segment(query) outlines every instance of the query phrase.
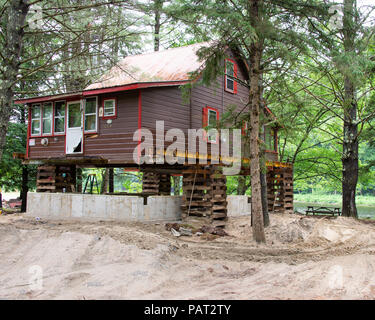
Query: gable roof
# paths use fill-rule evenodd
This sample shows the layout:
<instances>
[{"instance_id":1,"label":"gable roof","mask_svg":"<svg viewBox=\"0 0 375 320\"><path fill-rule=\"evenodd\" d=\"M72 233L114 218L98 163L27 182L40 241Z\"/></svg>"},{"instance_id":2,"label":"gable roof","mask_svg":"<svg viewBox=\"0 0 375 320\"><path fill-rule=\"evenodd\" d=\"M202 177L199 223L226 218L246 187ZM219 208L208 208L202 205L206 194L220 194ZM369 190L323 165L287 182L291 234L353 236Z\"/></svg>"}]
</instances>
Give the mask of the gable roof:
<instances>
[{"instance_id":1,"label":"gable roof","mask_svg":"<svg viewBox=\"0 0 375 320\"><path fill-rule=\"evenodd\" d=\"M85 90L92 90L141 83L159 83L173 81L186 81L190 80L190 73L195 71L202 67L205 61L199 61L198 57L196 53L201 48L209 45L208 41L191 45L160 51L130 56L125 58L107 72L95 83L88 86Z\"/></svg>"},{"instance_id":2,"label":"gable roof","mask_svg":"<svg viewBox=\"0 0 375 320\"><path fill-rule=\"evenodd\" d=\"M42 96L16 100L14 104L37 103L47 101L55 101L64 97L67 99L79 97L83 97L107 93L154 87L177 86L185 84L191 81L190 74L198 70L204 66L205 61L200 61L197 55L197 51L202 48L211 46L211 42L203 42L176 48L136 55L126 57L102 76L98 81L88 86L81 92L67 93L55 95Z\"/></svg>"},{"instance_id":3,"label":"gable roof","mask_svg":"<svg viewBox=\"0 0 375 320\"><path fill-rule=\"evenodd\" d=\"M186 46L159 51L136 55L126 57L102 76L98 81L88 86L81 92L68 93L55 95L41 96L32 98L20 99L15 101L16 104L35 103L59 99L63 97L67 98L79 95L84 97L97 94L160 86L173 86L185 84L191 81L190 74L203 66L204 61L200 61L196 53L202 47L209 46L209 42L204 42Z\"/></svg>"}]
</instances>

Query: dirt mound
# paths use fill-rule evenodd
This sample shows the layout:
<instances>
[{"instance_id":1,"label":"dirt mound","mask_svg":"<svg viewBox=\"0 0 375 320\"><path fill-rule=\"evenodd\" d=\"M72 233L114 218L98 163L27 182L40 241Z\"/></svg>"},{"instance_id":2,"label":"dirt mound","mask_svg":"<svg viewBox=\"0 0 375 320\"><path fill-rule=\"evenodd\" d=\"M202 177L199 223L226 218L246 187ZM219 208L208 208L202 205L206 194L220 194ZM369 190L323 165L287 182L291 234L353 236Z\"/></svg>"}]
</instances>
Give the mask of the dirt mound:
<instances>
[{"instance_id":1,"label":"dirt mound","mask_svg":"<svg viewBox=\"0 0 375 320\"><path fill-rule=\"evenodd\" d=\"M33 299L294 299L329 299L333 298L354 299L375 299L375 242L374 225L343 218L332 219L303 217L296 215L271 215L271 225L266 229L267 245L258 245L253 241L249 217L231 218L225 230L230 236L209 238L196 235L176 238L160 224L121 223L109 222L88 223L48 221L38 221L18 215L0 217L0 267L3 271L0 275L0 298ZM40 288L31 287L40 271L42 283Z\"/></svg>"}]
</instances>

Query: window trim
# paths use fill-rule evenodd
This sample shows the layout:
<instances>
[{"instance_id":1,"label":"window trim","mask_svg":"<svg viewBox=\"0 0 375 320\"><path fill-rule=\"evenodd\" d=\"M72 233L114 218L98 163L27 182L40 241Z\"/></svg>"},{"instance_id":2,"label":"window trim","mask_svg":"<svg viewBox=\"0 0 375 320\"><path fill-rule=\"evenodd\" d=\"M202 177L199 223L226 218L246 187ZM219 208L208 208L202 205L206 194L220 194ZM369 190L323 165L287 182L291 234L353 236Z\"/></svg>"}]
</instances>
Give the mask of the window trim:
<instances>
[{"instance_id":1,"label":"window trim","mask_svg":"<svg viewBox=\"0 0 375 320\"><path fill-rule=\"evenodd\" d=\"M41 137L42 135L42 105L41 103L31 104L30 115L30 136L34 138L35 137ZM32 133L32 122L35 120L39 120L40 125L39 128L39 133L35 134ZM35 106L39 106L40 110L39 119L35 118L32 117L32 114L33 110L32 110Z\"/></svg>"},{"instance_id":2,"label":"window trim","mask_svg":"<svg viewBox=\"0 0 375 320\"><path fill-rule=\"evenodd\" d=\"M118 111L118 107L117 98L115 97L111 98L107 98L103 99L102 103L103 113L102 119L107 120L112 119L116 119L117 117ZM105 105L104 107L105 101L114 101L114 113L115 114L106 116L105 113Z\"/></svg>"},{"instance_id":3,"label":"window trim","mask_svg":"<svg viewBox=\"0 0 375 320\"><path fill-rule=\"evenodd\" d=\"M98 96L94 96L92 97L86 97L84 100L83 118L83 130L85 134L94 134L98 132ZM85 126L86 122L86 103L87 99L92 99L95 98L96 100L96 113L95 111L96 119L96 123L95 130L86 130ZM94 113L90 113L87 115L94 115Z\"/></svg>"},{"instance_id":4,"label":"window trim","mask_svg":"<svg viewBox=\"0 0 375 320\"><path fill-rule=\"evenodd\" d=\"M227 58L226 60L225 58L225 71L224 86L225 86L224 90L228 92L233 94L237 94L237 81L234 79L237 78L237 65L235 61L231 59ZM227 73L227 64L228 62L233 64L233 78L229 78L232 76L228 76ZM232 80L233 82L233 90L228 88L227 83L228 80Z\"/></svg>"},{"instance_id":5,"label":"window trim","mask_svg":"<svg viewBox=\"0 0 375 320\"><path fill-rule=\"evenodd\" d=\"M56 136L64 136L66 133L67 109L67 101L65 100L60 100L58 101L54 101L53 106L53 135ZM56 103L60 103L58 102L64 102L65 106L65 110L64 117L56 117L55 114L56 107ZM56 124L56 118L64 118L64 131L62 132L55 132Z\"/></svg>"},{"instance_id":6,"label":"window trim","mask_svg":"<svg viewBox=\"0 0 375 320\"><path fill-rule=\"evenodd\" d=\"M219 109L208 106L207 106L203 108L203 127L205 128L209 126L209 112L212 111L216 112L216 121L219 121L220 119L220 114ZM206 142L215 144L219 143L219 134L217 134L216 140L209 140L208 137L208 132L205 132L205 134L204 138Z\"/></svg>"}]
</instances>

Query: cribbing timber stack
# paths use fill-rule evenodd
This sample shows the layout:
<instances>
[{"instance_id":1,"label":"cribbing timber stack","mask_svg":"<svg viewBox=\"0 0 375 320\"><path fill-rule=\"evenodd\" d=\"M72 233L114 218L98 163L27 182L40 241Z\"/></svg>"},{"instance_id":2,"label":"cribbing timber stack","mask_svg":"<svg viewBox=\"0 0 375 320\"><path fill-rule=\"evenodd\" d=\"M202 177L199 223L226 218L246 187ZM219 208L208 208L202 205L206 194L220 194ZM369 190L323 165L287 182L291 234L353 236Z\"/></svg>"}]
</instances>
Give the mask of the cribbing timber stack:
<instances>
[{"instance_id":1,"label":"cribbing timber stack","mask_svg":"<svg viewBox=\"0 0 375 320\"><path fill-rule=\"evenodd\" d=\"M171 194L171 175L169 174L160 174L159 193L159 195L163 195L168 196Z\"/></svg>"},{"instance_id":2,"label":"cribbing timber stack","mask_svg":"<svg viewBox=\"0 0 375 320\"><path fill-rule=\"evenodd\" d=\"M293 212L293 169L291 165L287 167L267 167L267 186L268 208L269 212L280 213L286 212L291 213Z\"/></svg>"},{"instance_id":3,"label":"cribbing timber stack","mask_svg":"<svg viewBox=\"0 0 375 320\"><path fill-rule=\"evenodd\" d=\"M38 167L37 182L37 192L75 192L76 178L76 166L60 166L47 165Z\"/></svg>"},{"instance_id":4,"label":"cribbing timber stack","mask_svg":"<svg viewBox=\"0 0 375 320\"><path fill-rule=\"evenodd\" d=\"M284 168L283 177L283 189L284 191L283 196L283 200L284 210L289 213L293 213L293 168L289 167L288 168Z\"/></svg>"},{"instance_id":5,"label":"cribbing timber stack","mask_svg":"<svg viewBox=\"0 0 375 320\"><path fill-rule=\"evenodd\" d=\"M37 192L56 192L56 183L55 185L56 179L56 167L54 166L40 166L38 167L37 180Z\"/></svg>"},{"instance_id":6,"label":"cribbing timber stack","mask_svg":"<svg viewBox=\"0 0 375 320\"><path fill-rule=\"evenodd\" d=\"M156 172L146 171L144 173L143 171L142 186L142 191L145 193L153 194L158 195L170 195L171 191L171 178L170 174L164 174Z\"/></svg>"},{"instance_id":7,"label":"cribbing timber stack","mask_svg":"<svg viewBox=\"0 0 375 320\"><path fill-rule=\"evenodd\" d=\"M57 166L56 169L56 192L76 192L76 167L74 166Z\"/></svg>"},{"instance_id":8,"label":"cribbing timber stack","mask_svg":"<svg viewBox=\"0 0 375 320\"><path fill-rule=\"evenodd\" d=\"M226 225L223 222L227 220L226 182L226 177L221 172L219 168L215 167L191 166L183 171L183 196L182 213L183 220L191 216L202 217L212 223L219 225Z\"/></svg>"},{"instance_id":9,"label":"cribbing timber stack","mask_svg":"<svg viewBox=\"0 0 375 320\"><path fill-rule=\"evenodd\" d=\"M143 171L142 186L142 191L145 193L153 194L157 195L159 192L160 174L156 172L151 172L145 171L144 173Z\"/></svg>"}]
</instances>

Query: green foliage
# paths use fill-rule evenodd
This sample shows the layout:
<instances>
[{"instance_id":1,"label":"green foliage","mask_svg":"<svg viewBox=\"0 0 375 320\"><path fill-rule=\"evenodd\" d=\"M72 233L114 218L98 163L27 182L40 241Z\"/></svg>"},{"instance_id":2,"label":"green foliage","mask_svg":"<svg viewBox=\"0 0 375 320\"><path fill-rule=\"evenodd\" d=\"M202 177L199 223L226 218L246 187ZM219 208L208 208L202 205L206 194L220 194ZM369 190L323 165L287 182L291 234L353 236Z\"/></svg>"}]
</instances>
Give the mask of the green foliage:
<instances>
[{"instance_id":1,"label":"green foliage","mask_svg":"<svg viewBox=\"0 0 375 320\"><path fill-rule=\"evenodd\" d=\"M230 195L238 195L238 181L239 177L237 176L228 176L227 179L227 185L226 183L227 189L227 194ZM251 187L247 188L246 195L250 196L251 194ZM249 187L250 185L250 178L248 175L246 178L246 183Z\"/></svg>"},{"instance_id":2,"label":"green foliage","mask_svg":"<svg viewBox=\"0 0 375 320\"><path fill-rule=\"evenodd\" d=\"M20 190L22 183L22 161L13 159L13 153L25 153L26 139L26 132L27 130L25 125L18 123L9 123L9 127L2 161L0 163L0 184L6 192Z\"/></svg>"},{"instance_id":3,"label":"green foliage","mask_svg":"<svg viewBox=\"0 0 375 320\"><path fill-rule=\"evenodd\" d=\"M320 204L327 204L340 206L342 201L342 196L338 193L328 193L323 190L322 191L311 193L298 193L294 195L294 201L315 204L313 203ZM357 195L356 200L356 205L369 206L375 206L375 199L374 195L370 196L370 195L365 196L361 195Z\"/></svg>"},{"instance_id":4,"label":"green foliage","mask_svg":"<svg viewBox=\"0 0 375 320\"><path fill-rule=\"evenodd\" d=\"M130 173L124 172L126 173L119 174L119 179L121 182L121 187L125 192L132 193L141 193L142 191L142 173L134 172L135 173Z\"/></svg>"}]
</instances>

